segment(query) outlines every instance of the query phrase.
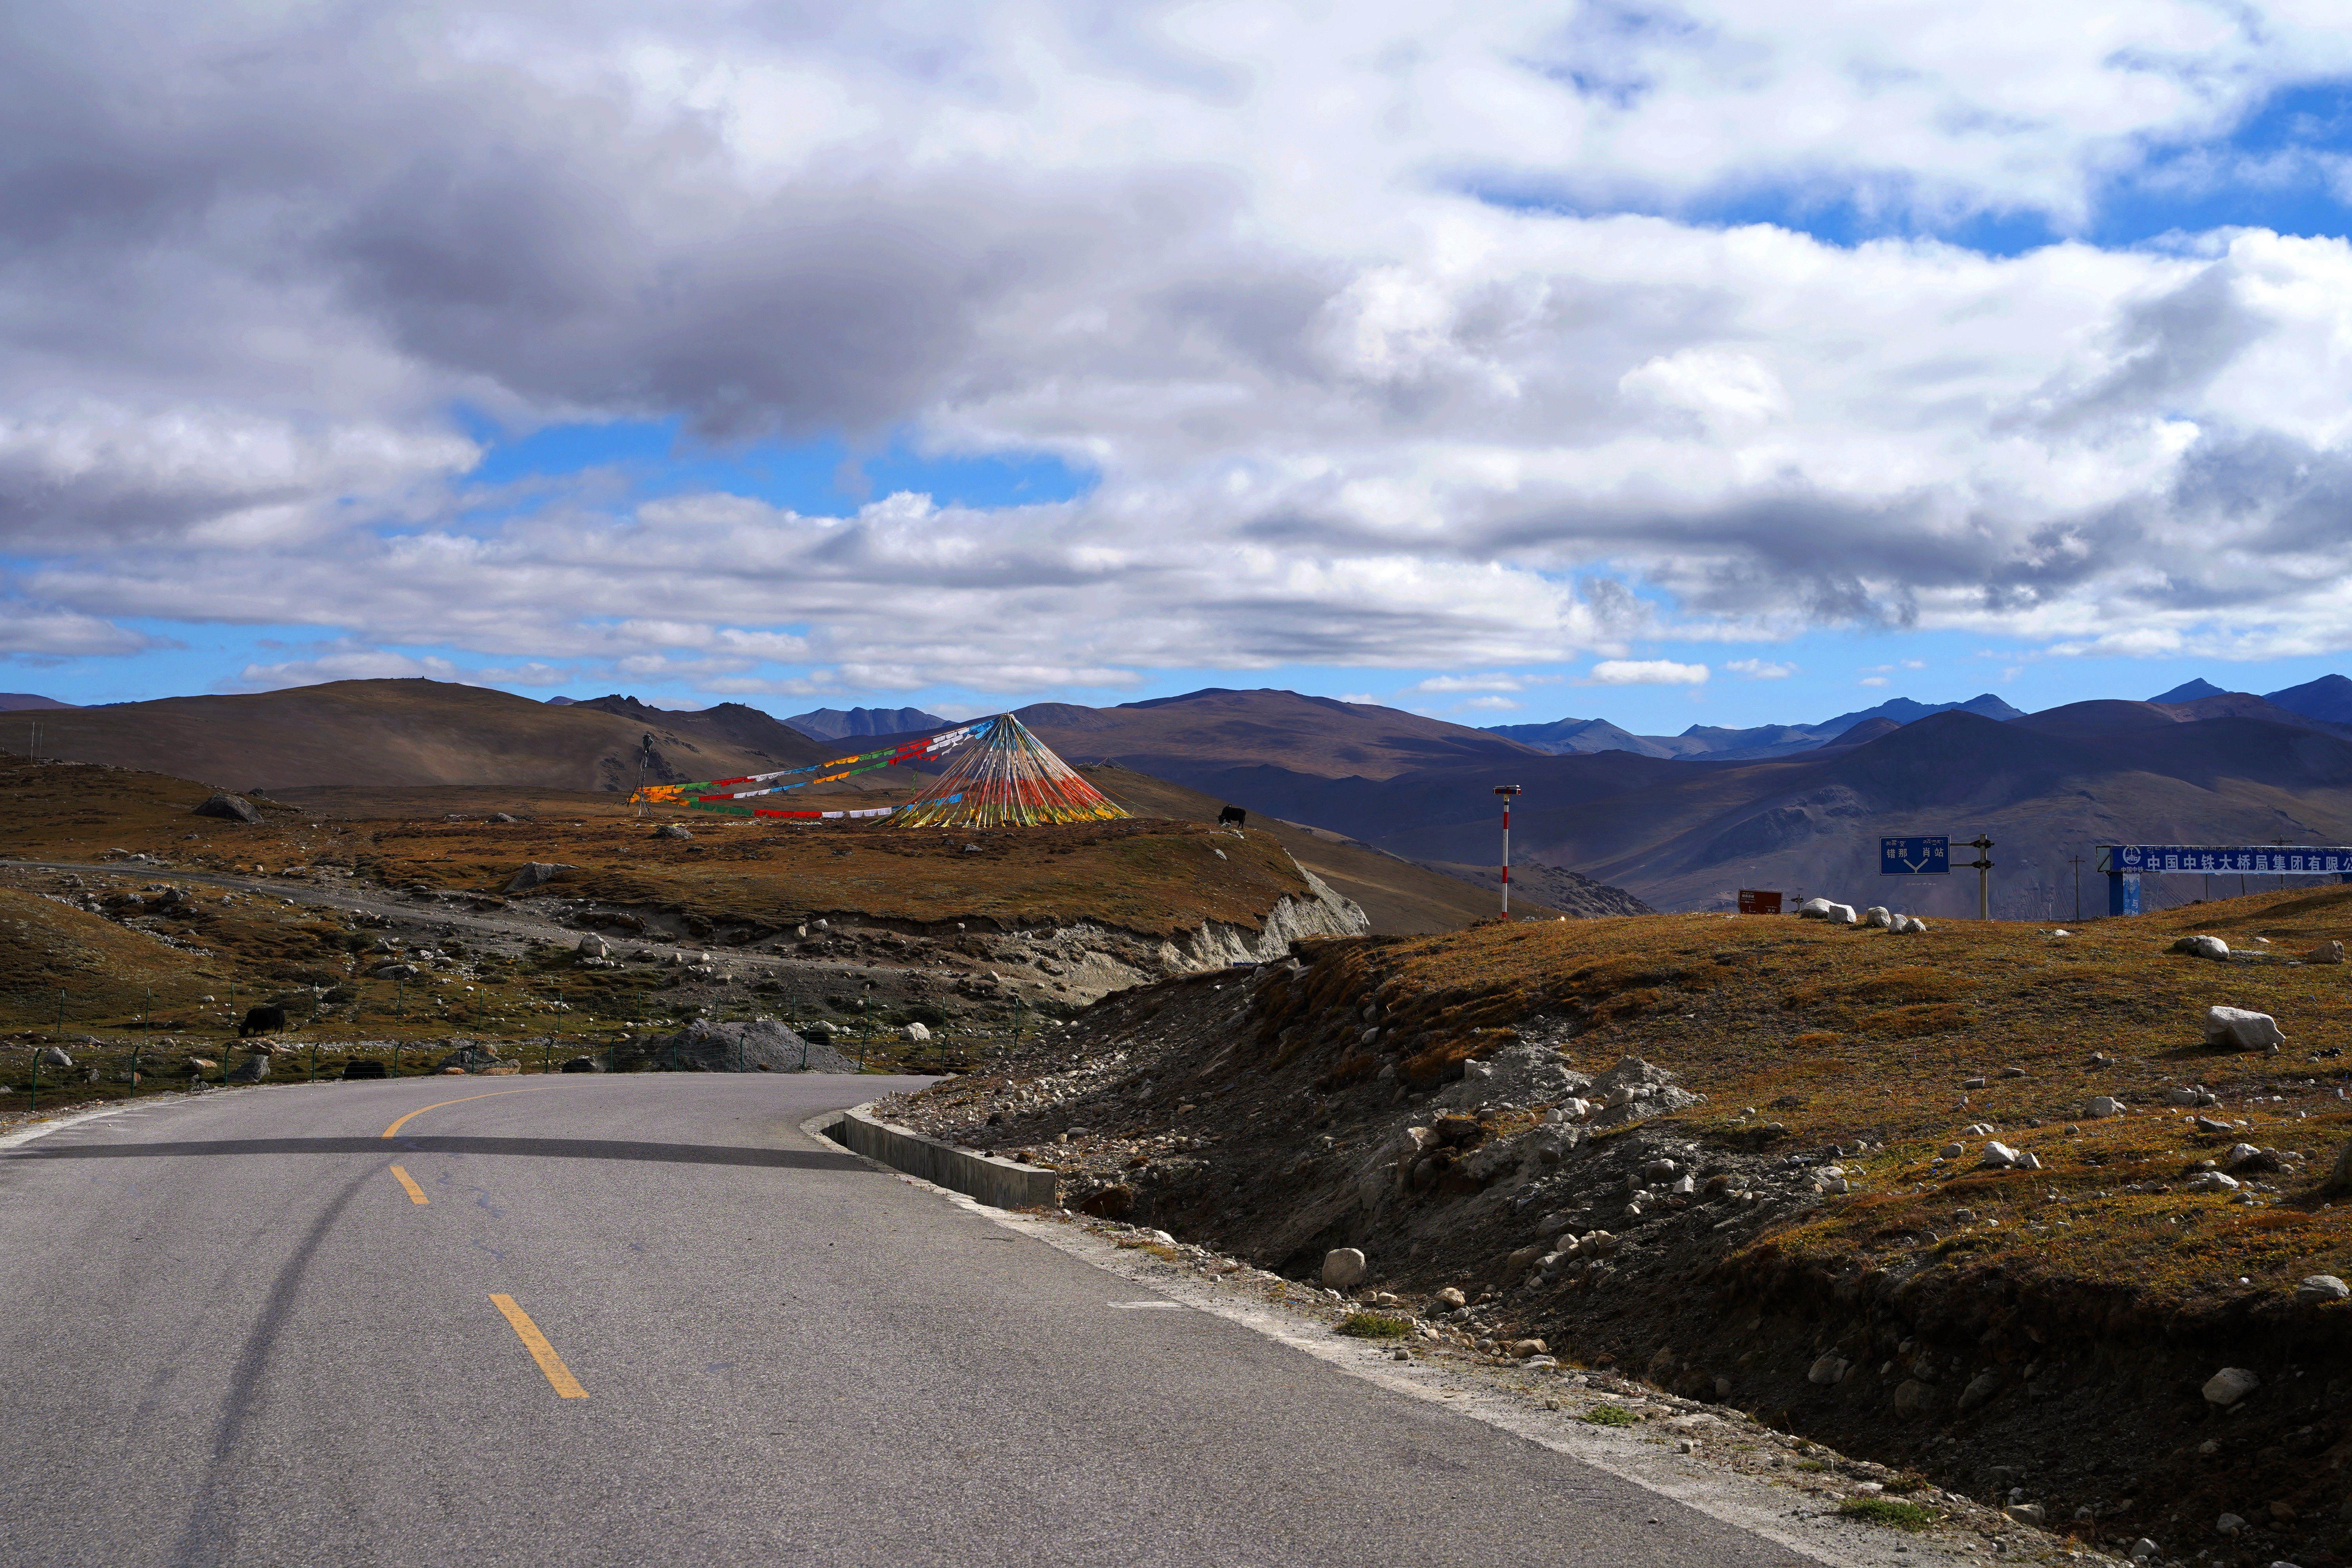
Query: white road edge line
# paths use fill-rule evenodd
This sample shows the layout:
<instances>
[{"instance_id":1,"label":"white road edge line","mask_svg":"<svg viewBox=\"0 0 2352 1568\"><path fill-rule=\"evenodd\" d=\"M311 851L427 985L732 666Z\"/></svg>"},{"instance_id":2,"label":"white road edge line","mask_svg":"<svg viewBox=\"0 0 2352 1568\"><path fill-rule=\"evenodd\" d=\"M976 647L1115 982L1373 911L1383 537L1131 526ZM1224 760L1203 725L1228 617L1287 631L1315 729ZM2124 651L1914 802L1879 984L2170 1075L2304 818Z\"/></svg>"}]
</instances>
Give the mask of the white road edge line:
<instances>
[{"instance_id":1,"label":"white road edge line","mask_svg":"<svg viewBox=\"0 0 2352 1568\"><path fill-rule=\"evenodd\" d=\"M1135 1282L1181 1299L1171 1303L1208 1312L1289 1346L1350 1375L1477 1421L1568 1457L1832 1568L1925 1568L1940 1557L1956 1563L1978 1560L1951 1541L1834 1521L1845 1540L1801 1535L1789 1528L1790 1510L1811 1500L1780 1492L1769 1508L1726 1494L1734 1490L1772 1491L1769 1483L1726 1474L1675 1474L1671 1455L1649 1455L1635 1439L1596 1426L1589 1436L1555 1421L1547 1423L1497 1397L1463 1399L1464 1390L1438 1387L1443 1372L1412 1363L1412 1374L1393 1362L1363 1363L1358 1342L1333 1343L1300 1334L1279 1316L1246 1301L1219 1299L1190 1279ZM850 1150L828 1138L821 1129L845 1113L835 1110L804 1120L799 1129L818 1142L995 1223L1124 1279L1111 1264L1118 1260L1119 1249L1071 1225L996 1208Z\"/></svg>"}]
</instances>

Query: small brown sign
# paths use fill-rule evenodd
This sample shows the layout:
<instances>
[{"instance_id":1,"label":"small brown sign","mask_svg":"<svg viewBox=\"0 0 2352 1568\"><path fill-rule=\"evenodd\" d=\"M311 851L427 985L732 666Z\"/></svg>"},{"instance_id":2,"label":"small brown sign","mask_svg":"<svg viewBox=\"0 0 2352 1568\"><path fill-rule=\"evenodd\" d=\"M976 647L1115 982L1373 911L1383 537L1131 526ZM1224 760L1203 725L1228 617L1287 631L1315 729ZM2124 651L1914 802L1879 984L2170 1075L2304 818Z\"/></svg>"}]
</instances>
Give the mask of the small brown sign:
<instances>
[{"instance_id":1,"label":"small brown sign","mask_svg":"<svg viewBox=\"0 0 2352 1568\"><path fill-rule=\"evenodd\" d=\"M1740 889L1738 896L1738 913L1749 915L1779 915L1781 911L1781 893L1776 890Z\"/></svg>"}]
</instances>

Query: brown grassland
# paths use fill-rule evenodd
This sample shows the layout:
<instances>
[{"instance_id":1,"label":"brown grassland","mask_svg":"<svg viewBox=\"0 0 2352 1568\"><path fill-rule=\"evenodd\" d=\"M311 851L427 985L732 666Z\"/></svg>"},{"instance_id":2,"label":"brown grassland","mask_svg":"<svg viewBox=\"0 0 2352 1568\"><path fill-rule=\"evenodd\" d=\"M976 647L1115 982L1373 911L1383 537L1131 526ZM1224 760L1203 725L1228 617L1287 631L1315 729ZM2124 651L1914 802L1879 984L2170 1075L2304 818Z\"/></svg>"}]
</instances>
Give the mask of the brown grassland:
<instances>
[{"instance_id":1,"label":"brown grassland","mask_svg":"<svg viewBox=\"0 0 2352 1568\"><path fill-rule=\"evenodd\" d=\"M2288 1294L2308 1274L2352 1275L2352 1201L2338 1208L2321 1186L2352 1126L2339 1087L2352 1080L2352 967L2293 961L2318 942L2352 939L2352 887L2275 891L2088 925L2064 936L2031 924L1953 922L1908 937L1788 919L1690 915L1479 928L1440 937L1320 944L1302 981L1320 992L1270 1007L1264 1030L1326 1016L1353 1026L1341 999L1380 994L1395 1030L1416 1031L1406 1075L1423 1084L1511 1039L1510 1026L1538 1013L1574 1012L1588 1022L1568 1049L1577 1068L1596 1072L1632 1054L1667 1068L1708 1100L1680 1117L1711 1142L1758 1151L1874 1148L1843 1162L1858 1190L1758 1247L1833 1274L1927 1259L1958 1277L2002 1275L2011 1289L2058 1283L2150 1308L2189 1311ZM2269 1176L2284 1193L2252 1205L2181 1188L2189 1168L2240 1142L2281 1150L2299 1173ZM2279 1055L2237 1054L2204 1045L2199 1021L2215 1003L2273 1014L2289 1038ZM2043 1163L2040 1172L1975 1170L1985 1137L1962 1131L1979 1121ZM1339 1082L1370 1069L1370 1061L1310 1029L1294 1034L1285 1057L1321 1045ZM2223 963L2168 952L2175 938L2195 931L2222 936L2244 961ZM2165 1102L2168 1089L2208 1089L2221 1102L2200 1112ZM2129 1113L2103 1121L2082 1115L2088 1098L2124 1098ZM2196 1113L2238 1124L2225 1133L2198 1131ZM1936 1157L1953 1140L1969 1151L1955 1162Z\"/></svg>"}]
</instances>

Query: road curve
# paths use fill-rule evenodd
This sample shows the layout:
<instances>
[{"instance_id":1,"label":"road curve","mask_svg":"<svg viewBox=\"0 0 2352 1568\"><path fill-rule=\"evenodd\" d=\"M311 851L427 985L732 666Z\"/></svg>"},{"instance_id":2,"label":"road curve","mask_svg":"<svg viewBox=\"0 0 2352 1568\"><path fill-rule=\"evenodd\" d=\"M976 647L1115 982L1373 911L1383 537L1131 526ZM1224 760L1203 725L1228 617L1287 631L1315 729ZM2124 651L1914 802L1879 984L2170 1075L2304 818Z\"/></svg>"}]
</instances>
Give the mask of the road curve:
<instances>
[{"instance_id":1,"label":"road curve","mask_svg":"<svg viewBox=\"0 0 2352 1568\"><path fill-rule=\"evenodd\" d=\"M540 1564L1399 1564L1780 1565L1793 1553L1529 1442L1380 1387L1202 1311L1119 1308L1150 1293L806 1138L801 1121L911 1081L795 1075L584 1075L299 1086L154 1100L0 1151L0 1468L12 1479L0 1563L92 1568Z\"/></svg>"}]
</instances>

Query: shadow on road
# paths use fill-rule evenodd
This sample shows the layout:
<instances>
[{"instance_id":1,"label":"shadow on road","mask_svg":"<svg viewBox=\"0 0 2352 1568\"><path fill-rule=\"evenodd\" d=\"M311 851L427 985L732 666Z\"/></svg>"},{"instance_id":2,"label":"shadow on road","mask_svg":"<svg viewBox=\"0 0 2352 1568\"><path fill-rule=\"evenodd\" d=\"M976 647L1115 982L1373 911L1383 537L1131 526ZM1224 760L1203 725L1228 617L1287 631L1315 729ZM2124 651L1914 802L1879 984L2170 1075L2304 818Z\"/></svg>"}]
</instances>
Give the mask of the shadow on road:
<instances>
[{"instance_id":1,"label":"shadow on road","mask_svg":"<svg viewBox=\"0 0 2352 1568\"><path fill-rule=\"evenodd\" d=\"M431 1152L870 1172L873 1168L853 1155L825 1152L562 1138L404 1135L387 1140L378 1136L313 1138L290 1137L126 1144L31 1145L0 1156L0 1161L117 1160L209 1156L386 1154L404 1152Z\"/></svg>"}]
</instances>

